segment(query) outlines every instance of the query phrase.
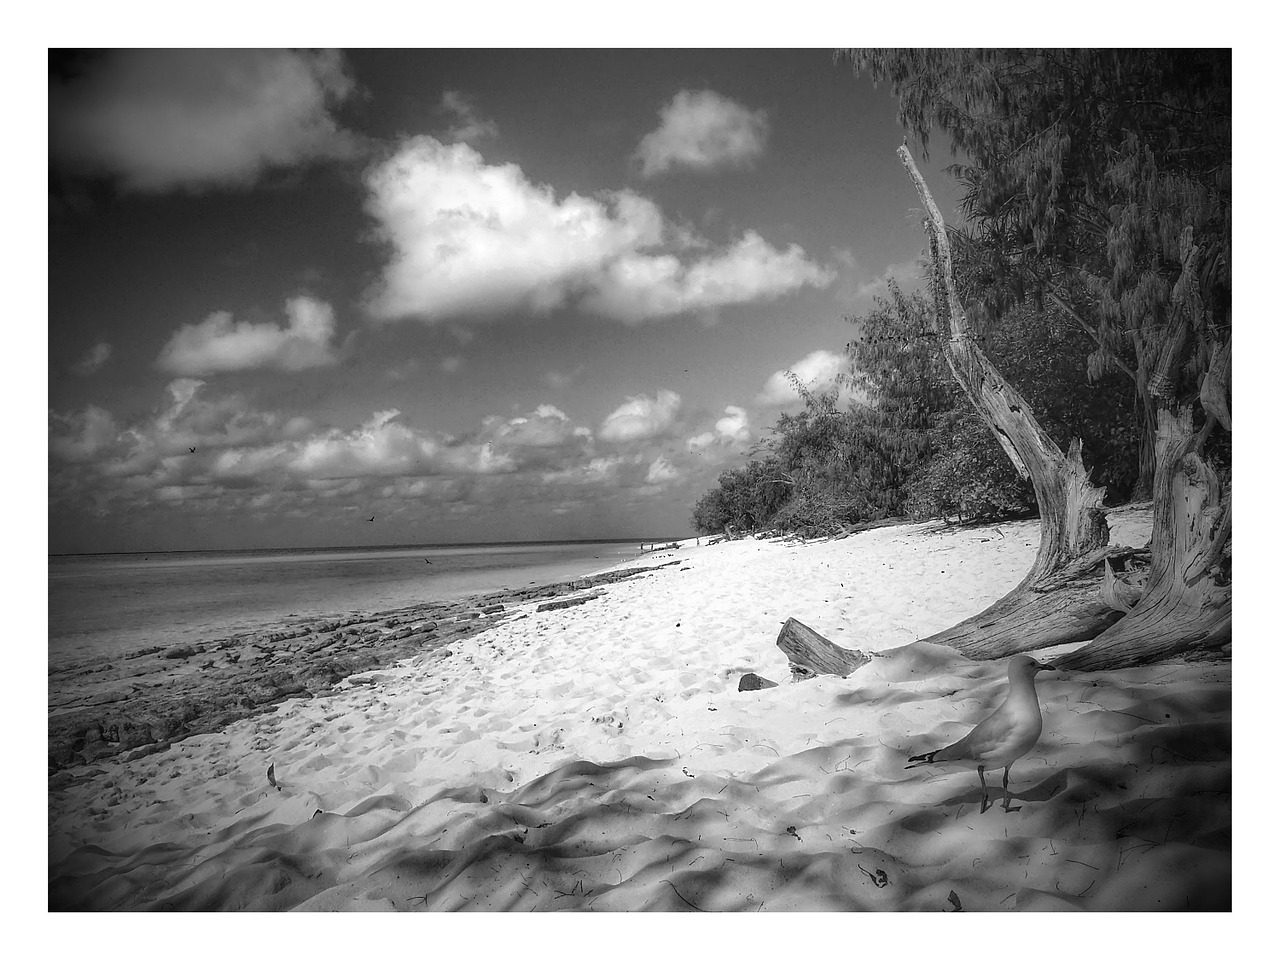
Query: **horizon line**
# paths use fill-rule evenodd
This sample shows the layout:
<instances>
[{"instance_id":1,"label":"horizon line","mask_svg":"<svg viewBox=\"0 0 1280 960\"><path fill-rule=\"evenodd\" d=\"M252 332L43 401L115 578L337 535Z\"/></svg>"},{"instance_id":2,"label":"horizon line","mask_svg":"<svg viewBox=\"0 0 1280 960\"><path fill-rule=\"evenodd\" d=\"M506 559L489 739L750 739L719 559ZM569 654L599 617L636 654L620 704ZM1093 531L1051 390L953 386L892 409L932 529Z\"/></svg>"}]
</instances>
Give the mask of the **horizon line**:
<instances>
[{"instance_id":1,"label":"horizon line","mask_svg":"<svg viewBox=\"0 0 1280 960\"><path fill-rule=\"evenodd\" d=\"M690 538L687 536L669 537L621 537L527 540L505 541L482 541L394 544L304 546L246 547L197 548L177 550L169 549L48 553L47 558L89 557L102 556L133 556L149 554L174 554L263 551L280 550L357 550L408 549L442 547L519 546L528 545L628 543L634 542L644 544L662 541L677 541Z\"/></svg>"}]
</instances>

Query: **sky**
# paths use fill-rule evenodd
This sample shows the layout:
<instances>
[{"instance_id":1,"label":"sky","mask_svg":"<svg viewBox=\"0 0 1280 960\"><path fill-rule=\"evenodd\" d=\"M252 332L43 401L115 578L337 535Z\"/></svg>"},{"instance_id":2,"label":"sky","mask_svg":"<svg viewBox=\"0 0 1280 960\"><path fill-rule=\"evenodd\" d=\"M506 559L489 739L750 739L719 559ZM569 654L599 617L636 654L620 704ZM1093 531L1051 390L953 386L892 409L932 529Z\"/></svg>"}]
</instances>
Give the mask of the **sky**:
<instances>
[{"instance_id":1,"label":"sky","mask_svg":"<svg viewBox=\"0 0 1280 960\"><path fill-rule=\"evenodd\" d=\"M845 368L844 346L890 274L911 283L924 242L918 199L894 152L904 140L891 91L856 75L824 50L51 51L49 59L49 552L56 553L689 536L692 505L724 469L741 465L782 414L802 406L786 372L821 390ZM945 141L935 140L923 170L947 213L956 199Z\"/></svg>"}]
</instances>

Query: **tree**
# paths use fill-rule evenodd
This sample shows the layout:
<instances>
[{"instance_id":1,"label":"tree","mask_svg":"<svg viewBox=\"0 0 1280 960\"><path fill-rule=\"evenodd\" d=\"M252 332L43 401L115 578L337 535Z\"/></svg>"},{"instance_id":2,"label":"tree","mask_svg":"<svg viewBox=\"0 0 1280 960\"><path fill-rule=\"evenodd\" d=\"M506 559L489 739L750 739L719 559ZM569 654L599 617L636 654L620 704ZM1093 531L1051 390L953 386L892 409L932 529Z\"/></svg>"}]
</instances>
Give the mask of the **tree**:
<instances>
[{"instance_id":1,"label":"tree","mask_svg":"<svg viewBox=\"0 0 1280 960\"><path fill-rule=\"evenodd\" d=\"M953 515L961 522L1025 513L1035 506L1034 493L1018 475L974 409L961 407L938 415L936 430L943 436L934 455L911 479L906 488L906 508L909 515L918 519L938 517L947 520Z\"/></svg>"},{"instance_id":2,"label":"tree","mask_svg":"<svg viewBox=\"0 0 1280 960\"><path fill-rule=\"evenodd\" d=\"M863 392L867 415L889 467L886 480L895 497L895 511L917 516L975 516L1024 511L1035 504L1031 490L1019 478L968 402L950 372L936 328L934 307L921 292L906 295L891 281L888 297L877 298L870 312L852 319L860 333L847 347L853 368L852 383ZM1064 445L1074 436L1089 437L1084 453L1093 470L1110 487L1113 496L1128 495L1133 487L1132 453L1135 440L1126 402L1113 391L1090 388L1084 383L1091 343L1076 326L1063 323L1053 307L1038 312L1028 304L1013 306L997 319L979 305L970 307L974 338L1031 404L1048 434ZM1114 386L1117 374L1105 375Z\"/></svg>"},{"instance_id":3,"label":"tree","mask_svg":"<svg viewBox=\"0 0 1280 960\"><path fill-rule=\"evenodd\" d=\"M1092 644L1060 660L1066 666L1095 669L1136 663L1195 648L1220 646L1230 639L1230 83L1229 51L880 51L850 53L855 68L892 83L904 125L926 145L931 126L941 127L968 161L959 165L970 228L955 237L967 275L965 294L997 315L1022 302L1051 303L1092 338L1091 375L1119 369L1133 381L1148 442L1154 514L1150 577L1138 603L1110 626L1092 612L1068 632L1039 629L1034 645L1093 638ZM1069 574L1101 560L1106 524L1099 526L1100 491L1087 480L1076 443L1065 457L975 342L952 265L951 238L905 146L900 152L926 205L937 302L952 370L1016 467L1031 477L1040 507L1042 536L1037 560L1019 588L982 615L930 639L956 644L974 655L1001 656L1013 651L992 636L1027 624L1026 613ZM1002 627L976 636L981 622ZM1063 612L1089 605L1078 597Z\"/></svg>"},{"instance_id":4,"label":"tree","mask_svg":"<svg viewBox=\"0 0 1280 960\"><path fill-rule=\"evenodd\" d=\"M938 417L953 410L963 397L948 372L936 331L933 305L919 292L904 294L894 280L889 281L888 298L877 297L869 313L850 320L860 328L858 336L846 346L853 370L851 381L865 398L866 418L883 465L884 483L892 497L892 513L901 513L905 507L907 487L913 476L927 464L938 446Z\"/></svg>"},{"instance_id":5,"label":"tree","mask_svg":"<svg viewBox=\"0 0 1280 960\"><path fill-rule=\"evenodd\" d=\"M717 486L708 491L695 504L691 524L699 534L715 534L727 531L730 526L739 531L753 530L766 524L778 511L789 495L787 487L779 481L779 470L776 462L751 460L742 468L725 470L720 474Z\"/></svg>"}]
</instances>

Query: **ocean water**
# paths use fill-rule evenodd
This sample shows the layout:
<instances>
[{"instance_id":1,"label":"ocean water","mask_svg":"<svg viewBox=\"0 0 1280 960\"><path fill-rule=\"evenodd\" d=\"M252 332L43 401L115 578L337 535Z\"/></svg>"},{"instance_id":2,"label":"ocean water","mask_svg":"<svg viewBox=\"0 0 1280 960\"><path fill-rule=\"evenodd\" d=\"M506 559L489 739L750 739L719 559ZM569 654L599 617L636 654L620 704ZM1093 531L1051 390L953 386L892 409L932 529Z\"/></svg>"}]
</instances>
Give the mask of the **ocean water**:
<instances>
[{"instance_id":1,"label":"ocean water","mask_svg":"<svg viewBox=\"0 0 1280 960\"><path fill-rule=\"evenodd\" d=\"M586 575L640 555L638 541L366 548L298 549L55 556L49 558L49 667L123 653L149 646L201 642L297 616L346 616L536 584L541 585Z\"/></svg>"}]
</instances>

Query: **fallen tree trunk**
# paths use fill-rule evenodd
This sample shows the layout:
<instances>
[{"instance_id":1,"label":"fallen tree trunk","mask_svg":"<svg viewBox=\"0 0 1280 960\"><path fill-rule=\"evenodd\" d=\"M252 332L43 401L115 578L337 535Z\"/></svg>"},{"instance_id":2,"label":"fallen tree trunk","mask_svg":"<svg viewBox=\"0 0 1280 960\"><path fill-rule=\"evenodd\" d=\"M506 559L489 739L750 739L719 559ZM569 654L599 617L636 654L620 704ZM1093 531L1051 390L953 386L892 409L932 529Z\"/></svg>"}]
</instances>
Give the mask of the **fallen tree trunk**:
<instances>
[{"instance_id":1,"label":"fallen tree trunk","mask_svg":"<svg viewBox=\"0 0 1280 960\"><path fill-rule=\"evenodd\" d=\"M1098 548L1032 583L1024 583L983 611L943 631L925 638L928 642L948 645L975 659L998 658L1060 644L1080 641L1096 636L1117 622L1124 613L1108 601L1107 580L1110 561L1146 555L1146 551L1127 547ZM1117 592L1126 596L1127 585L1119 581Z\"/></svg>"},{"instance_id":2,"label":"fallen tree trunk","mask_svg":"<svg viewBox=\"0 0 1280 960\"><path fill-rule=\"evenodd\" d=\"M930 643L947 645L974 659L996 659L1063 643L1076 642L1096 636L1117 622L1123 616L1104 601L1101 594L1102 577L1096 573L1081 576L1042 593L1031 586L1021 586L978 614L936 634L922 639Z\"/></svg>"},{"instance_id":3,"label":"fallen tree trunk","mask_svg":"<svg viewBox=\"0 0 1280 960\"><path fill-rule=\"evenodd\" d=\"M872 659L870 655L838 646L796 619L791 617L784 624L777 638L777 645L789 659L793 679L801 680L824 674L845 677Z\"/></svg>"}]
</instances>

